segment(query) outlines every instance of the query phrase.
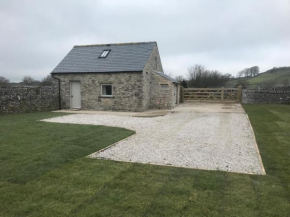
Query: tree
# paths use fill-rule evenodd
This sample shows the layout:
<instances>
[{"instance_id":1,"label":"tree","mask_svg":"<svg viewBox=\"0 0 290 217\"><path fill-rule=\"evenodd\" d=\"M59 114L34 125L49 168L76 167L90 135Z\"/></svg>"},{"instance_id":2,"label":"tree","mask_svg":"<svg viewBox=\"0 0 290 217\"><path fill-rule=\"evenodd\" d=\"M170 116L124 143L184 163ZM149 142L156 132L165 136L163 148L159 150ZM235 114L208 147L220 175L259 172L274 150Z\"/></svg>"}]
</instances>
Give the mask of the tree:
<instances>
[{"instance_id":1,"label":"tree","mask_svg":"<svg viewBox=\"0 0 290 217\"><path fill-rule=\"evenodd\" d=\"M202 65L196 64L196 65L189 68L188 71L188 82L189 86L201 88L214 87L225 85L226 82L229 81L230 77L230 74L224 75L220 72L216 70L208 70Z\"/></svg>"},{"instance_id":2,"label":"tree","mask_svg":"<svg viewBox=\"0 0 290 217\"><path fill-rule=\"evenodd\" d=\"M229 73L225 73L227 74L224 74L224 76L229 78L230 79L234 78L235 77L231 74Z\"/></svg>"},{"instance_id":3,"label":"tree","mask_svg":"<svg viewBox=\"0 0 290 217\"><path fill-rule=\"evenodd\" d=\"M188 80L189 86L201 86L202 84L202 75L204 75L206 74L206 70L204 66L202 65L197 64L193 66L192 65L189 69L188 67Z\"/></svg>"},{"instance_id":4,"label":"tree","mask_svg":"<svg viewBox=\"0 0 290 217\"><path fill-rule=\"evenodd\" d=\"M53 79L51 75L47 75L46 77L41 80L41 86L51 86L53 81Z\"/></svg>"},{"instance_id":5,"label":"tree","mask_svg":"<svg viewBox=\"0 0 290 217\"><path fill-rule=\"evenodd\" d=\"M255 66L251 68L252 72L252 75L253 77L258 75L259 73L259 67L257 66Z\"/></svg>"},{"instance_id":6,"label":"tree","mask_svg":"<svg viewBox=\"0 0 290 217\"><path fill-rule=\"evenodd\" d=\"M180 83L184 80L182 75L178 75L180 76L176 76L175 79L177 81Z\"/></svg>"},{"instance_id":7,"label":"tree","mask_svg":"<svg viewBox=\"0 0 290 217\"><path fill-rule=\"evenodd\" d=\"M238 72L236 77L239 78L244 76L244 71L240 71Z\"/></svg>"},{"instance_id":8,"label":"tree","mask_svg":"<svg viewBox=\"0 0 290 217\"><path fill-rule=\"evenodd\" d=\"M254 67L246 68L243 70L237 73L237 76L238 78L243 77L250 77L248 76L254 77L258 75L259 73L259 67L257 66L252 66Z\"/></svg>"},{"instance_id":9,"label":"tree","mask_svg":"<svg viewBox=\"0 0 290 217\"><path fill-rule=\"evenodd\" d=\"M183 79L180 84L182 86L185 88L189 88L188 87L186 80Z\"/></svg>"},{"instance_id":10,"label":"tree","mask_svg":"<svg viewBox=\"0 0 290 217\"><path fill-rule=\"evenodd\" d=\"M0 76L0 86L7 86L10 82L10 80L2 76Z\"/></svg>"},{"instance_id":11,"label":"tree","mask_svg":"<svg viewBox=\"0 0 290 217\"><path fill-rule=\"evenodd\" d=\"M25 85L32 86L34 83L34 79L30 76L24 76L22 80L23 84Z\"/></svg>"}]
</instances>

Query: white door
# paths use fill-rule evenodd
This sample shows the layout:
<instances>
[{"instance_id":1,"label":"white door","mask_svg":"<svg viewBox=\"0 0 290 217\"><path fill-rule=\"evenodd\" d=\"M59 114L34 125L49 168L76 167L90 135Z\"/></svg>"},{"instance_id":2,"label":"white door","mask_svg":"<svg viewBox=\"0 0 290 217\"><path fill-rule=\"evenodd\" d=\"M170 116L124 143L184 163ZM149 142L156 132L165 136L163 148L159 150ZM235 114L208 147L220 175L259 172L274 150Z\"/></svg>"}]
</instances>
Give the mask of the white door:
<instances>
[{"instance_id":1,"label":"white door","mask_svg":"<svg viewBox=\"0 0 290 217\"><path fill-rule=\"evenodd\" d=\"M73 81L69 82L71 83L71 90L70 95L71 99L70 103L71 101L71 108L81 108L81 89L80 82L78 81Z\"/></svg>"}]
</instances>

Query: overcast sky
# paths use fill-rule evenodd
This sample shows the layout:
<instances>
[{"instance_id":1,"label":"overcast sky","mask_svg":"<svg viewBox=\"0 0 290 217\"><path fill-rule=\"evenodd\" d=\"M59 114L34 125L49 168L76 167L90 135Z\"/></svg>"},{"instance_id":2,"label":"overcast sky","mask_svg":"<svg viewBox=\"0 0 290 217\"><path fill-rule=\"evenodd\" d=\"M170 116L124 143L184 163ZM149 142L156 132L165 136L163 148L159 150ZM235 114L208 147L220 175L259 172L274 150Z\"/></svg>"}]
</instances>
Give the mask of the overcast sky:
<instances>
[{"instance_id":1,"label":"overcast sky","mask_svg":"<svg viewBox=\"0 0 290 217\"><path fill-rule=\"evenodd\" d=\"M143 1L133 0L76 1L48 0L0 0L0 76L4 76L12 81L20 81L24 75L29 75L39 80L50 73L71 49L73 45L149 41L157 41L164 70L175 75L186 75L188 67L197 63L205 65L209 69L214 69L235 75L239 71L247 67L258 65L262 72L275 66L290 66L290 0L175 0L147 0Z\"/></svg>"}]
</instances>

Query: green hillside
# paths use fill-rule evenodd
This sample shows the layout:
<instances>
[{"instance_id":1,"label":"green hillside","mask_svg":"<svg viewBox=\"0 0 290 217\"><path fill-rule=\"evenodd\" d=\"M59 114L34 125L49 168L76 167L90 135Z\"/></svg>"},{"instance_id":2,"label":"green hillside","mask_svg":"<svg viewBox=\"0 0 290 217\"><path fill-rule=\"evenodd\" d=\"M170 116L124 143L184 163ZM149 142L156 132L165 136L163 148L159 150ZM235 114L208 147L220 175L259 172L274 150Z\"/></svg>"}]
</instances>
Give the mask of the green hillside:
<instances>
[{"instance_id":1,"label":"green hillside","mask_svg":"<svg viewBox=\"0 0 290 217\"><path fill-rule=\"evenodd\" d=\"M241 83L243 84L246 80L247 86L250 89L255 89L259 86L263 88L264 87L276 86L283 85L289 85L290 83L290 67L282 67L278 68L274 68L263 73L260 73L258 76L254 77L245 77L233 79L231 81L227 82L226 86L230 86L232 87L236 86Z\"/></svg>"}]
</instances>

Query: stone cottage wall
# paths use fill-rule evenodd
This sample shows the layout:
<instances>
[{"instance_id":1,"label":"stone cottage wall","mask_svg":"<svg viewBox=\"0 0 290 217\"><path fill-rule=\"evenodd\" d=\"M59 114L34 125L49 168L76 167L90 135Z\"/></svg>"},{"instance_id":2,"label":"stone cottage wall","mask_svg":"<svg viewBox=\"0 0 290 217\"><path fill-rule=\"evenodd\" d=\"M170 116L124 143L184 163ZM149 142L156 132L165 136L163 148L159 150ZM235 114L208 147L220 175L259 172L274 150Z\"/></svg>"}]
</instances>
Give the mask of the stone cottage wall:
<instances>
[{"instance_id":1,"label":"stone cottage wall","mask_svg":"<svg viewBox=\"0 0 290 217\"><path fill-rule=\"evenodd\" d=\"M155 73L152 73L151 80L151 92L150 94L151 96L149 109L171 109L175 107L175 94L174 96L175 90L175 84L168 80ZM161 88L161 84L168 84L168 88L166 89Z\"/></svg>"},{"instance_id":2,"label":"stone cottage wall","mask_svg":"<svg viewBox=\"0 0 290 217\"><path fill-rule=\"evenodd\" d=\"M58 95L54 91L52 87L0 87L0 114L11 114L31 112L36 112L47 111L58 110L59 106L58 102Z\"/></svg>"},{"instance_id":3,"label":"stone cottage wall","mask_svg":"<svg viewBox=\"0 0 290 217\"><path fill-rule=\"evenodd\" d=\"M181 103L180 102L180 85L178 84L172 84L178 89L177 96L177 104ZM172 95L174 98L172 102L173 103L172 106L175 107L176 105L176 89L174 88L173 87L172 92L173 90Z\"/></svg>"},{"instance_id":4,"label":"stone cottage wall","mask_svg":"<svg viewBox=\"0 0 290 217\"><path fill-rule=\"evenodd\" d=\"M149 109L150 103L150 97L152 82L151 84L152 76L153 75L155 74L153 70L160 72L163 72L163 69L160 56L157 45L153 50L144 68L143 73L143 84L144 82L143 88L144 98L143 102L143 106L145 109L145 110Z\"/></svg>"},{"instance_id":5,"label":"stone cottage wall","mask_svg":"<svg viewBox=\"0 0 290 217\"><path fill-rule=\"evenodd\" d=\"M242 101L243 103L254 104L290 104L290 86L288 87L282 87L269 89L253 90L243 90L242 93Z\"/></svg>"},{"instance_id":6,"label":"stone cottage wall","mask_svg":"<svg viewBox=\"0 0 290 217\"><path fill-rule=\"evenodd\" d=\"M62 109L70 109L70 81L80 81L81 87L81 108L85 110L102 110L125 111L144 111L145 109L143 106L143 79L142 72L129 72L125 73L98 73L76 74L58 74L53 76L61 80L61 99ZM110 83L113 85L113 97L101 97L101 84L107 84ZM59 82L55 79L54 84ZM56 84L55 87L59 87Z\"/></svg>"}]
</instances>

